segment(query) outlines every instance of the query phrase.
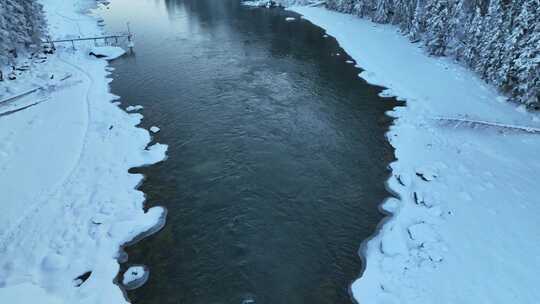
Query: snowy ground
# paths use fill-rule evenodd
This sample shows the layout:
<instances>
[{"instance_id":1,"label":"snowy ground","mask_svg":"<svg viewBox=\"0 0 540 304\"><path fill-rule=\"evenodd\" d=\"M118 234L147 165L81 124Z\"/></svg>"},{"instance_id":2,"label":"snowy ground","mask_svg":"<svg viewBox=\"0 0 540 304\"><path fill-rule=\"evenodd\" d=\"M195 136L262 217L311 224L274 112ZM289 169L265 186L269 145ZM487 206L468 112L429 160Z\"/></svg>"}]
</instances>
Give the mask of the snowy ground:
<instances>
[{"instance_id":1,"label":"snowy ground","mask_svg":"<svg viewBox=\"0 0 540 304\"><path fill-rule=\"evenodd\" d=\"M395 150L397 161L391 164L392 175L387 184L400 198L386 201L382 207L393 215L384 222L378 234L363 247L368 265L361 278L352 285L353 294L360 303L472 303L538 303L540 296L538 273L540 267L540 190L538 186L540 135L518 129L488 126L492 123L540 128L539 117L511 104L466 69L448 60L429 57L419 48L407 40L392 26L375 24L357 17L312 7L291 7L306 19L323 28L338 41L364 71L359 76L370 83L388 87L381 95L394 96L407 101L407 107L397 108L388 114L397 118L387 135ZM467 123L469 119L484 121L489 124Z\"/></svg>"},{"instance_id":2,"label":"snowy ground","mask_svg":"<svg viewBox=\"0 0 540 304\"><path fill-rule=\"evenodd\" d=\"M142 181L142 176L128 173L129 168L157 162L165 158L166 146L158 144L146 148L151 138L148 131L135 127L143 117L139 114L128 114L112 102L116 96L109 94L106 61L88 55L91 46L79 43L75 52L70 45L60 46L56 54L48 56L47 60L29 60L31 69L20 74L17 80L0 82L0 100L36 88L40 89L21 98L0 102L0 188L2 193L0 205L0 303L126 303L121 289L112 282L119 270L117 259L120 246L163 221L164 214L163 208L153 208L144 213L143 208L144 194L134 189ZM52 38L99 35L96 19L83 14L97 2L89 0L70 1L56 0L42 0Z\"/></svg>"}]
</instances>

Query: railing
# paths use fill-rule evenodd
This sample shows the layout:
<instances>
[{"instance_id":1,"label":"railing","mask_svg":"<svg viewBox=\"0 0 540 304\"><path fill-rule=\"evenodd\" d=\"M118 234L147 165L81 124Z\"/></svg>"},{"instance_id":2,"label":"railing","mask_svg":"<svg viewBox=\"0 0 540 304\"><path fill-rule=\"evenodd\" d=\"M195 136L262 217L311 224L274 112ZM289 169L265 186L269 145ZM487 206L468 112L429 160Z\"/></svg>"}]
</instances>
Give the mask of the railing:
<instances>
[{"instance_id":1,"label":"railing","mask_svg":"<svg viewBox=\"0 0 540 304\"><path fill-rule=\"evenodd\" d=\"M63 39L51 40L50 38L45 41L41 42L45 44L50 44L50 46L54 48L54 43L62 43L71 42L73 48L75 48L75 41L94 41L95 44L99 40L104 40L106 44L108 40L113 39L115 40L115 43L118 43L118 40L122 38L127 38L128 43L128 47L132 48L133 44L133 36L130 30L129 23L127 23L127 32L113 35L98 36L92 37L65 38Z\"/></svg>"}]
</instances>

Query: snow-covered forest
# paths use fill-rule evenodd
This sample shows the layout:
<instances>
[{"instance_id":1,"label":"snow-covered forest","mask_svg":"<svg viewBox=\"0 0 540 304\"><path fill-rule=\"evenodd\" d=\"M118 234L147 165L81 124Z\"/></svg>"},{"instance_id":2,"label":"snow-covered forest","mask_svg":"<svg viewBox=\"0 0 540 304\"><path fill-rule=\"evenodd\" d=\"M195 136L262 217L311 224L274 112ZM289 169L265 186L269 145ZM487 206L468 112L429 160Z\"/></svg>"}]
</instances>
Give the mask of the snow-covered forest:
<instances>
[{"instance_id":1,"label":"snow-covered forest","mask_svg":"<svg viewBox=\"0 0 540 304\"><path fill-rule=\"evenodd\" d=\"M389 23L397 25L413 42L422 42L430 54L438 56L451 56L468 66L488 82L494 85L514 100L535 108L540 107L540 0L364 0L327 0L326 4L331 9L364 17L379 23ZM283 4L300 3L304 0L282 0Z\"/></svg>"},{"instance_id":2,"label":"snow-covered forest","mask_svg":"<svg viewBox=\"0 0 540 304\"><path fill-rule=\"evenodd\" d=\"M0 0L0 65L8 64L10 59L16 56L17 51L25 50L33 44L37 44L45 30L45 24L42 9L42 5L35 0Z\"/></svg>"}]
</instances>

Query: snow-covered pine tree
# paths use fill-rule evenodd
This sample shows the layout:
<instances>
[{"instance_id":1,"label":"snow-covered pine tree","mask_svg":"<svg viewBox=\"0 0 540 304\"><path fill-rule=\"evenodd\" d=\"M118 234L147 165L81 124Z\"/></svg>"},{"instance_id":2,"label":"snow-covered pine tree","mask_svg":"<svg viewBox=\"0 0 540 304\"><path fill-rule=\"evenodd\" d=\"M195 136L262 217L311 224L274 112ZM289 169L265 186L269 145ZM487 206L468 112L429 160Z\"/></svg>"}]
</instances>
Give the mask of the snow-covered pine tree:
<instances>
[{"instance_id":1,"label":"snow-covered pine tree","mask_svg":"<svg viewBox=\"0 0 540 304\"><path fill-rule=\"evenodd\" d=\"M334 10L346 13L350 13L350 14L354 13L355 9L355 5L356 1L354 0L335 0L327 2L327 7Z\"/></svg>"},{"instance_id":2,"label":"snow-covered pine tree","mask_svg":"<svg viewBox=\"0 0 540 304\"><path fill-rule=\"evenodd\" d=\"M476 69L475 64L480 52L479 44L482 38L483 28L484 25L480 10L478 7L473 10L473 17L466 30L462 41L462 47L457 51L458 59L459 60L463 61L468 65Z\"/></svg>"},{"instance_id":3,"label":"snow-covered pine tree","mask_svg":"<svg viewBox=\"0 0 540 304\"><path fill-rule=\"evenodd\" d=\"M426 13L424 15L426 27L425 42L426 47L430 54L438 56L442 56L445 55L448 44L450 40L450 35L452 30L451 19L451 3L447 0L432 0L434 1L429 1L425 8Z\"/></svg>"},{"instance_id":4,"label":"snow-covered pine tree","mask_svg":"<svg viewBox=\"0 0 540 304\"><path fill-rule=\"evenodd\" d=\"M507 24L504 22L509 18L504 18L508 8L506 4L501 0L493 0L490 4L487 14L483 17L483 29L479 47L480 51L477 60L477 65L476 70L480 73L481 77L489 81L496 83L498 78L497 71L501 68L504 55L504 39L507 35Z\"/></svg>"},{"instance_id":5,"label":"snow-covered pine tree","mask_svg":"<svg viewBox=\"0 0 540 304\"><path fill-rule=\"evenodd\" d=\"M529 106L540 107L539 97L540 93L540 86L538 85L540 73L540 57L539 53L540 43L540 32L539 23L540 17L538 0L529 0L524 2L519 14L514 25L513 38L517 39L514 49L518 51L513 62L514 66L512 70L515 74L511 75L515 83L504 83L510 90L512 97L521 97L523 102Z\"/></svg>"},{"instance_id":6,"label":"snow-covered pine tree","mask_svg":"<svg viewBox=\"0 0 540 304\"><path fill-rule=\"evenodd\" d=\"M422 4L422 0L418 0L418 1L414 10L413 17L412 16L411 28L409 33L409 37L412 42L417 42L421 40L422 34L426 29L424 13L424 9Z\"/></svg>"},{"instance_id":7,"label":"snow-covered pine tree","mask_svg":"<svg viewBox=\"0 0 540 304\"><path fill-rule=\"evenodd\" d=\"M393 14L392 18L391 23L398 24L400 28L403 33L407 33L411 30L414 17L414 12L416 8L417 2L416 0L394 0Z\"/></svg>"},{"instance_id":8,"label":"snow-covered pine tree","mask_svg":"<svg viewBox=\"0 0 540 304\"><path fill-rule=\"evenodd\" d=\"M45 23L42 11L42 6L35 0L0 0L0 65L5 65L16 56L17 52L28 48L30 45L39 43L39 39L43 33Z\"/></svg>"},{"instance_id":9,"label":"snow-covered pine tree","mask_svg":"<svg viewBox=\"0 0 540 304\"><path fill-rule=\"evenodd\" d=\"M354 11L355 9L356 14L362 17L372 17L374 12L376 8L376 4L378 0L357 0L355 6Z\"/></svg>"},{"instance_id":10,"label":"snow-covered pine tree","mask_svg":"<svg viewBox=\"0 0 540 304\"><path fill-rule=\"evenodd\" d=\"M372 19L374 22L383 23L388 23L392 19L393 11L393 1L391 0L379 0L377 3L376 9L374 15Z\"/></svg>"}]
</instances>

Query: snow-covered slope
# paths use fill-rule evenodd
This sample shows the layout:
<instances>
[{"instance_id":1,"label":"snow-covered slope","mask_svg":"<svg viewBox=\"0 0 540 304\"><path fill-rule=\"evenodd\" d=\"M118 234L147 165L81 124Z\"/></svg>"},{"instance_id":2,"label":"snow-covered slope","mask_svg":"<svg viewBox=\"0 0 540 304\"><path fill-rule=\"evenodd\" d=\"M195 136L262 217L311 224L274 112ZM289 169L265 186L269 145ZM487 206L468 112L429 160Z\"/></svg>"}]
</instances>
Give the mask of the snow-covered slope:
<instances>
[{"instance_id":1,"label":"snow-covered slope","mask_svg":"<svg viewBox=\"0 0 540 304\"><path fill-rule=\"evenodd\" d=\"M88 55L91 45L77 44L77 52L59 45L56 54L49 55L45 63L33 63L30 70L22 72L16 80L0 82L0 100L37 87L42 88L23 97L0 103L0 250L0 303L126 303L121 290L113 282L119 269L117 260L120 245L163 222L165 213L161 207L143 211L144 194L135 189L142 179L141 175L127 173L129 168L157 162L165 158L166 146L158 144L146 147L151 138L148 131L135 127L143 117L139 114L128 114L112 102L116 97L109 93L106 61ZM42 0L53 39L74 35L87 36L100 34L95 19L81 13L96 5L92 0L65 1L61 0Z\"/></svg>"},{"instance_id":2,"label":"snow-covered slope","mask_svg":"<svg viewBox=\"0 0 540 304\"><path fill-rule=\"evenodd\" d=\"M540 267L540 190L538 186L540 135L523 131L540 127L539 117L511 104L471 72L447 59L430 57L421 48L411 43L392 26L376 24L357 17L320 8L291 7L305 18L327 30L364 70L359 76L371 83L387 87L383 95L396 96L407 101L407 106L397 108L388 114L397 118L387 135L395 150L397 161L391 164L392 174L387 184L399 196L385 202L382 207L393 215L382 224L379 233L362 248L368 264L362 277L352 285L353 296L362 304L379 303L422 304L537 303L540 298L538 271ZM496 124L523 126L525 129L500 127ZM468 121L494 122L493 126Z\"/></svg>"}]
</instances>

